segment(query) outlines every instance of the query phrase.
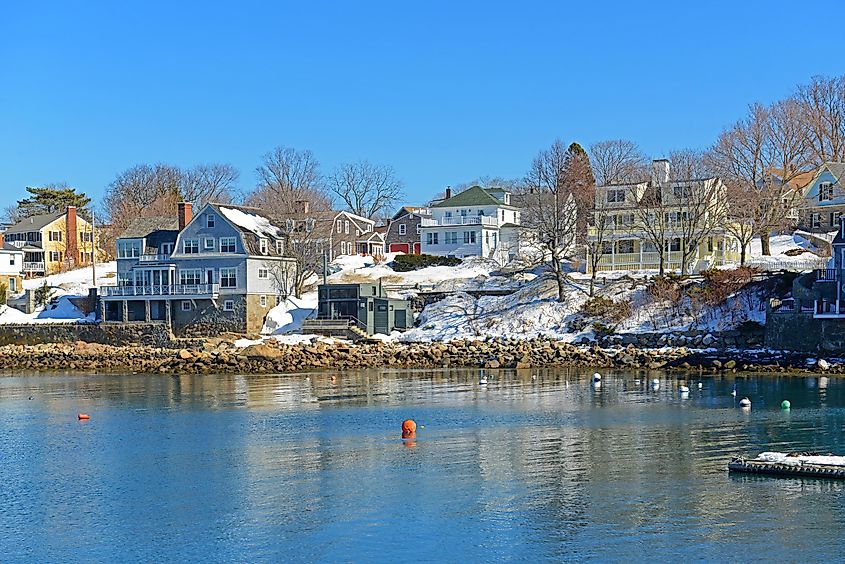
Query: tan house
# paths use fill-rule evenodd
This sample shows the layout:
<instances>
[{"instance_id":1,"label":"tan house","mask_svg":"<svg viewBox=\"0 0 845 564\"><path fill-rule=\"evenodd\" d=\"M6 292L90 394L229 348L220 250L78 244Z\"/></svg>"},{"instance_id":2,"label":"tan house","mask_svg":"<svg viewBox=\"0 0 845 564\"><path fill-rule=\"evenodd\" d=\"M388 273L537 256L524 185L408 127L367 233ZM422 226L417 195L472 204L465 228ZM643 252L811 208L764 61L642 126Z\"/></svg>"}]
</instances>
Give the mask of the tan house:
<instances>
[{"instance_id":1,"label":"tan house","mask_svg":"<svg viewBox=\"0 0 845 564\"><path fill-rule=\"evenodd\" d=\"M41 276L91 264L95 247L94 240L100 241L90 222L78 214L76 208L71 206L64 211L31 216L9 227L4 233L6 243L24 252L23 272L26 277ZM106 254L97 247L97 260L103 260Z\"/></svg>"},{"instance_id":2,"label":"tan house","mask_svg":"<svg viewBox=\"0 0 845 564\"><path fill-rule=\"evenodd\" d=\"M293 233L302 225L309 234L308 239L318 245L318 252L325 252L329 261L339 256L359 254L363 255L382 256L385 251L385 235L377 230L374 221L346 211L311 211L308 201L301 201L296 203L299 209L296 213L282 214L275 217L281 224L285 224L288 232Z\"/></svg>"},{"instance_id":3,"label":"tan house","mask_svg":"<svg viewBox=\"0 0 845 564\"><path fill-rule=\"evenodd\" d=\"M13 295L20 294L23 290L23 265L24 253L15 247L4 242L4 234L0 234L0 285L5 286L7 293L7 298Z\"/></svg>"}]
</instances>

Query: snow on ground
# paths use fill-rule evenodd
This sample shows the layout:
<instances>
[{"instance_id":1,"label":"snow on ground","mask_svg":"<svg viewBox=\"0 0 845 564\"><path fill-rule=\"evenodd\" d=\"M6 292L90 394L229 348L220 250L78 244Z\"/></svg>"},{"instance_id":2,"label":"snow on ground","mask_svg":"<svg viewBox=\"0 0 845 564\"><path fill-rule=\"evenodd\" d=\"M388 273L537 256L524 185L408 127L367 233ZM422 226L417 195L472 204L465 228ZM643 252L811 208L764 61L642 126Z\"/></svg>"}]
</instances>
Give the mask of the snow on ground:
<instances>
[{"instance_id":1,"label":"snow on ground","mask_svg":"<svg viewBox=\"0 0 845 564\"><path fill-rule=\"evenodd\" d=\"M94 313L86 315L75 306L71 300L75 298L86 298L94 277L94 272L90 266L65 272L51 275L46 277L27 279L23 282L23 289L36 289L43 286L45 282L50 289L51 302L45 307L36 309L32 314L26 314L16 309L6 306L0 307L0 323L53 323L74 321L79 322L94 322ZM116 283L116 261L96 264L96 273L97 285L112 285Z\"/></svg>"},{"instance_id":2,"label":"snow on ground","mask_svg":"<svg viewBox=\"0 0 845 564\"><path fill-rule=\"evenodd\" d=\"M262 330L262 334L268 334L279 335L289 333L300 330L303 321L315 312L317 305L317 295L316 290L305 294L301 298L289 297L281 304L270 310Z\"/></svg>"},{"instance_id":3,"label":"snow on ground","mask_svg":"<svg viewBox=\"0 0 845 564\"><path fill-rule=\"evenodd\" d=\"M764 267L768 265L778 268L790 266L810 269L823 267L826 259L817 255L818 249L807 239L796 233L791 235L773 235L770 239L770 256L763 255L760 237L755 237L750 244L747 263L752 266Z\"/></svg>"}]
</instances>

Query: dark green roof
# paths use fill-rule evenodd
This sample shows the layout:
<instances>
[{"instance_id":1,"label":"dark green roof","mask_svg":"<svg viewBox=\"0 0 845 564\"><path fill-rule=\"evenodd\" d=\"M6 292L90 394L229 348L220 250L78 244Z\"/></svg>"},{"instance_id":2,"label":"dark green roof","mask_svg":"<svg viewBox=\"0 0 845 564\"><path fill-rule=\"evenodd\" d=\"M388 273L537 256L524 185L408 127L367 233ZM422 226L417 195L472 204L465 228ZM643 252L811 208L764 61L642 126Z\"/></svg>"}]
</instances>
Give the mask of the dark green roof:
<instances>
[{"instance_id":1,"label":"dark green roof","mask_svg":"<svg viewBox=\"0 0 845 564\"><path fill-rule=\"evenodd\" d=\"M494 197L482 188L478 186L474 186L448 199L436 203L431 206L436 208L445 207L474 206L499 205L504 205L503 202Z\"/></svg>"}]
</instances>

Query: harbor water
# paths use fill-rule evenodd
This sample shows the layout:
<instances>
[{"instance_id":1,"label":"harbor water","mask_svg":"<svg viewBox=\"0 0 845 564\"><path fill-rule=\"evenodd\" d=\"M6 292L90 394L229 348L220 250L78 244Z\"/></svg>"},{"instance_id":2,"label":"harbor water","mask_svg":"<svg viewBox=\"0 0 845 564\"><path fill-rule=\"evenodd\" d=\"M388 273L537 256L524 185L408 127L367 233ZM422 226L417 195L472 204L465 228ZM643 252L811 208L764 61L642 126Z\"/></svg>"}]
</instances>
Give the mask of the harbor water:
<instances>
[{"instance_id":1,"label":"harbor water","mask_svg":"<svg viewBox=\"0 0 845 564\"><path fill-rule=\"evenodd\" d=\"M845 380L820 377L753 375L691 375L681 380L663 373L608 372L596 386L589 370L480 371L476 370L385 370L269 376L191 376L68 374L7 374L0 377L0 562L191 562L590 560L839 560L845 549L845 482L729 476L725 466L732 454L754 455L763 450L845 453ZM416 440L400 440L401 422L410 417L418 423ZM753 402L750 412L737 407L744 396ZM780 409L784 398L791 402L791 410Z\"/></svg>"}]
</instances>

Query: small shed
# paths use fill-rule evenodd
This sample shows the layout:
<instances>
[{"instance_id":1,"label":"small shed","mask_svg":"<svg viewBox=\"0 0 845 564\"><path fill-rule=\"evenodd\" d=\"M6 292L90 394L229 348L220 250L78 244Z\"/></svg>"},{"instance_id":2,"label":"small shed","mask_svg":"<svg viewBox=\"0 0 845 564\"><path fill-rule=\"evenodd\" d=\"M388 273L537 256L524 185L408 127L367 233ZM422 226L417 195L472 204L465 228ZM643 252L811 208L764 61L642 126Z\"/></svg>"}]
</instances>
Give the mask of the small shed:
<instances>
[{"instance_id":1,"label":"small shed","mask_svg":"<svg viewBox=\"0 0 845 564\"><path fill-rule=\"evenodd\" d=\"M405 330L413 327L413 314L410 300L389 298L379 282L370 284L322 284L318 286L318 299L317 320L348 320L370 335L377 333L388 334L394 330Z\"/></svg>"}]
</instances>

